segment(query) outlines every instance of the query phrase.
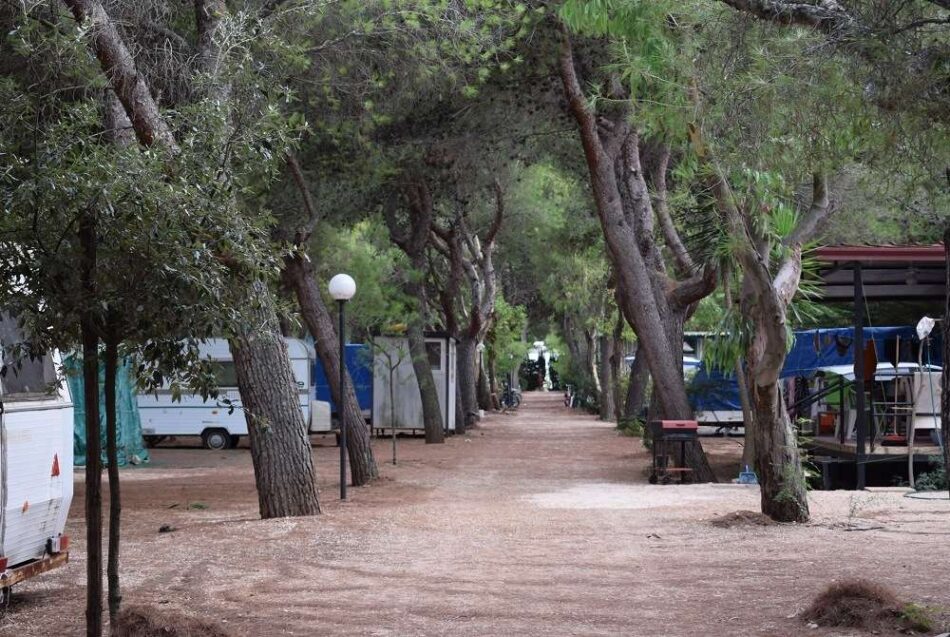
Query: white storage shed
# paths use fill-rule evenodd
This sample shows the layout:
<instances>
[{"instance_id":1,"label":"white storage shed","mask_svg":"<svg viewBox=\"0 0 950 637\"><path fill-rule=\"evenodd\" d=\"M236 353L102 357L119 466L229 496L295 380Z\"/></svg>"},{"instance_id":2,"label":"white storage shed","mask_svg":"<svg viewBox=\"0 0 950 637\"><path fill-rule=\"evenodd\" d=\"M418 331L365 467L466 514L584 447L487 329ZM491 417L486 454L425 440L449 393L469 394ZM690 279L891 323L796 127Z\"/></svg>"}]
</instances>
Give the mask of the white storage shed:
<instances>
[{"instance_id":1,"label":"white storage shed","mask_svg":"<svg viewBox=\"0 0 950 637\"><path fill-rule=\"evenodd\" d=\"M373 427L378 430L422 431L424 427L420 394L409 351L408 340L404 337L375 337L374 346ZM427 332L425 339L429 362L437 389L444 429L447 433L455 431L457 362L456 353L456 339L447 334L438 332ZM390 390L390 380L392 376L392 393Z\"/></svg>"}]
</instances>

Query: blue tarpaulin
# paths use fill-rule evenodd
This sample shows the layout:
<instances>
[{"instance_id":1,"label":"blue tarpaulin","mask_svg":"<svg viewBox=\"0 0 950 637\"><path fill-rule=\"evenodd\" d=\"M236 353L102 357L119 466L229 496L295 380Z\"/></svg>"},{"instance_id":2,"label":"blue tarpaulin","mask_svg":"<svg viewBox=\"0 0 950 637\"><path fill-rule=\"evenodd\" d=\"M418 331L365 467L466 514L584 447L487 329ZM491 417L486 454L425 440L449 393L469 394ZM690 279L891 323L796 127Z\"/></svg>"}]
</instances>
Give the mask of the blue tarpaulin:
<instances>
[{"instance_id":1,"label":"blue tarpaulin","mask_svg":"<svg viewBox=\"0 0 950 637\"><path fill-rule=\"evenodd\" d=\"M796 331L792 348L787 355L781 374L781 378L812 377L818 369L839 365L854 365L854 327L839 328L824 328ZM738 388L734 373L713 369L702 363L698 371L689 384L688 390L693 408L698 411L728 411L741 409ZM920 345L914 326L895 327L864 327L864 338L866 342L874 342L879 362L917 362ZM942 348L939 334L935 331L923 355L923 362L942 366Z\"/></svg>"},{"instance_id":2,"label":"blue tarpaulin","mask_svg":"<svg viewBox=\"0 0 950 637\"><path fill-rule=\"evenodd\" d=\"M372 410L373 404L373 359L370 346L362 344L347 344L345 350L345 362L349 376L353 383L357 399L361 410L365 411ZM314 363L313 371L315 398L321 401L331 402L331 412L336 413L336 407L331 397L330 389L321 361L317 358Z\"/></svg>"},{"instance_id":3,"label":"blue tarpaulin","mask_svg":"<svg viewBox=\"0 0 950 637\"><path fill-rule=\"evenodd\" d=\"M116 375L117 431L118 465L122 466L149 462L149 454L144 446L131 364L127 361L121 361ZM87 440L85 422L85 401L83 389L82 360L79 355L70 355L65 358L66 379L74 406L74 465L85 466L86 458ZM103 464L107 465L106 450L105 370L104 363L99 364L99 408L101 455Z\"/></svg>"}]
</instances>

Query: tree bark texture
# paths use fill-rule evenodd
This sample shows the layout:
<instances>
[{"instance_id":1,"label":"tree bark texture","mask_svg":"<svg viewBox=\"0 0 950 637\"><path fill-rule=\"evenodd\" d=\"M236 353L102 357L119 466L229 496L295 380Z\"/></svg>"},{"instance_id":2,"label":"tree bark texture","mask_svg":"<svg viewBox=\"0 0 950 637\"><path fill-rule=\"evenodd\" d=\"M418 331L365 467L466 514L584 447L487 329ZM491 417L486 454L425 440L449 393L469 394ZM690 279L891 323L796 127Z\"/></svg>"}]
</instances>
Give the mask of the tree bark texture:
<instances>
[{"instance_id":1,"label":"tree bark texture","mask_svg":"<svg viewBox=\"0 0 950 637\"><path fill-rule=\"evenodd\" d=\"M144 80L136 69L134 59L101 3L97 0L63 0L78 23L88 25L92 35L92 47L105 76L110 82L118 98L124 107L139 141L144 146L160 145L176 151L177 145L170 129L161 114Z\"/></svg>"},{"instance_id":2,"label":"tree bark texture","mask_svg":"<svg viewBox=\"0 0 950 637\"><path fill-rule=\"evenodd\" d=\"M646 404L648 386L650 377L649 370L644 357L637 355L634 359L631 369L624 408L624 418L629 419L640 418L641 412Z\"/></svg>"},{"instance_id":3,"label":"tree bark texture","mask_svg":"<svg viewBox=\"0 0 950 637\"><path fill-rule=\"evenodd\" d=\"M493 258L495 241L504 217L504 194L500 182L494 181L495 207L492 222L483 238L468 226L465 216L460 211L449 228L441 228L438 223L432 222L433 245L447 260L449 267L448 279L440 291L441 303L445 317L446 329L459 340L458 361L458 382L461 386L462 411L466 416L464 421L455 424L460 430L477 422L479 409L489 410L496 407L497 396L490 368L486 387L483 381L485 366L477 347L485 342L493 323L497 284ZM458 312L464 302L460 290L463 278L468 282L468 297L464 311ZM469 319L463 326L459 324L458 317L460 313Z\"/></svg>"},{"instance_id":4,"label":"tree bark texture","mask_svg":"<svg viewBox=\"0 0 950 637\"><path fill-rule=\"evenodd\" d=\"M295 290L302 317L314 339L315 348L329 385L333 399L341 413L341 421L347 429L347 449L353 486L361 486L378 477L378 468L372 449L369 428L363 417L356 394L354 384L347 371L346 391L341 401L340 394L340 382L339 337L334 328L334 322L323 300L315 279L311 262L302 254L298 253L285 259L285 280L289 280Z\"/></svg>"},{"instance_id":5,"label":"tree bark texture","mask_svg":"<svg viewBox=\"0 0 950 637\"><path fill-rule=\"evenodd\" d=\"M406 278L404 285L405 293L416 301L416 311L412 312L408 320L407 337L411 359L421 397L426 444L444 443L443 420L436 387L432 373L425 344L424 330L428 321L428 304L424 277L427 270L426 251L432 234L434 211L431 194L423 178L412 175L404 193L407 201L409 215L408 224L404 225L397 219L395 209L389 205L383 208L391 239L408 257L413 269Z\"/></svg>"},{"instance_id":6,"label":"tree bark texture","mask_svg":"<svg viewBox=\"0 0 950 637\"><path fill-rule=\"evenodd\" d=\"M571 114L577 123L590 175L590 184L610 257L618 283L618 298L622 312L639 339L638 355L646 360L653 378L654 392L662 417L672 419L689 419L692 415L682 374L682 341L671 340L677 331L682 337L682 324L692 305L715 288L715 271L708 267L684 280L674 281L663 271L663 259L653 239L654 212L644 172L639 163L639 135L629 122L628 108L600 117L592 109L578 78L570 36L565 27L559 61L560 75ZM700 444L689 445L688 464L696 481L714 481L715 477ZM628 100L629 96L617 95L618 101Z\"/></svg>"},{"instance_id":7,"label":"tree bark texture","mask_svg":"<svg viewBox=\"0 0 950 637\"><path fill-rule=\"evenodd\" d=\"M492 410L492 398L490 386L490 382L483 352L476 357L478 365L477 369L478 377L477 387L478 401L478 405L480 409L487 411Z\"/></svg>"},{"instance_id":8,"label":"tree bark texture","mask_svg":"<svg viewBox=\"0 0 950 637\"><path fill-rule=\"evenodd\" d=\"M87 443L85 477L85 506L87 550L87 580L86 631L87 637L102 637L102 552L101 437L99 414L99 355L98 351L99 339L95 317L91 308L87 307L82 312L80 320L82 351L83 396L85 405L84 419ZM96 231L95 219L88 213L80 218L79 239L82 252L81 269L82 287L88 299L94 299L96 295L95 275L97 266Z\"/></svg>"},{"instance_id":9,"label":"tree bark texture","mask_svg":"<svg viewBox=\"0 0 950 637\"><path fill-rule=\"evenodd\" d=\"M462 335L457 344L457 384L459 389L464 417L464 427L474 426L478 419L477 368L477 340L467 335Z\"/></svg>"},{"instance_id":10,"label":"tree bark texture","mask_svg":"<svg viewBox=\"0 0 950 637\"><path fill-rule=\"evenodd\" d=\"M599 362L601 389L599 406L600 406L599 414L601 421L616 421L616 416L615 391L614 390L615 380L612 360L614 356L614 342L612 337L608 335L599 336L600 344L600 355Z\"/></svg>"},{"instance_id":11,"label":"tree bark texture","mask_svg":"<svg viewBox=\"0 0 950 637\"><path fill-rule=\"evenodd\" d=\"M422 402L425 437L426 444L436 444L444 442L444 429L440 403L426 348L424 333L419 320L414 317L407 328L407 338L409 346L409 352L416 377Z\"/></svg>"},{"instance_id":12,"label":"tree bark texture","mask_svg":"<svg viewBox=\"0 0 950 637\"><path fill-rule=\"evenodd\" d=\"M752 406L755 422L763 424L754 428L755 467L760 485L761 508L763 513L776 520L784 522L806 522L809 518L806 486L794 430L783 401L779 383L761 386L750 383Z\"/></svg>"},{"instance_id":13,"label":"tree bark texture","mask_svg":"<svg viewBox=\"0 0 950 637\"><path fill-rule=\"evenodd\" d=\"M308 429L298 404L297 385L291 369L286 345L280 333L279 325L266 282L258 280L251 284L246 304L256 315L253 325L233 336L230 341L250 442L261 517L268 518L314 515L320 513Z\"/></svg>"},{"instance_id":14,"label":"tree bark texture","mask_svg":"<svg viewBox=\"0 0 950 637\"><path fill-rule=\"evenodd\" d=\"M747 387L753 416L752 433L756 469L761 490L762 512L781 522L807 522L809 513L805 480L793 427L782 399L780 374L787 351L787 310L797 290L801 275L801 245L830 210L826 178L819 173L814 176L811 208L800 218L799 225L785 245L783 260L771 268L769 258L773 250L772 242L761 235L752 219L737 207L727 182L716 169L710 188L717 198L733 236L747 238L736 245L737 259L743 270L741 312L752 331L745 353Z\"/></svg>"},{"instance_id":15,"label":"tree bark texture","mask_svg":"<svg viewBox=\"0 0 950 637\"><path fill-rule=\"evenodd\" d=\"M121 602L121 595L119 570L121 520L121 497L117 442L117 423L116 378L118 371L118 339L110 334L105 343L105 385L104 390L107 437L107 452L109 495L109 518L107 563L108 605L110 624L114 624L118 615Z\"/></svg>"},{"instance_id":16,"label":"tree bark texture","mask_svg":"<svg viewBox=\"0 0 950 637\"><path fill-rule=\"evenodd\" d=\"M942 377L941 418L942 446L945 471L950 483L950 370L947 369L950 365L950 220L948 220L943 237L946 266L945 305L945 313L942 325L943 368Z\"/></svg>"},{"instance_id":17,"label":"tree bark texture","mask_svg":"<svg viewBox=\"0 0 950 637\"><path fill-rule=\"evenodd\" d=\"M621 312L618 311L618 317L613 334L611 335L612 345L612 350L609 358L610 374L612 380L611 385L611 390L613 395L614 411L614 420L618 422L621 420L624 397L622 382L624 369L623 368L625 355L624 342L622 336L625 323Z\"/></svg>"}]
</instances>

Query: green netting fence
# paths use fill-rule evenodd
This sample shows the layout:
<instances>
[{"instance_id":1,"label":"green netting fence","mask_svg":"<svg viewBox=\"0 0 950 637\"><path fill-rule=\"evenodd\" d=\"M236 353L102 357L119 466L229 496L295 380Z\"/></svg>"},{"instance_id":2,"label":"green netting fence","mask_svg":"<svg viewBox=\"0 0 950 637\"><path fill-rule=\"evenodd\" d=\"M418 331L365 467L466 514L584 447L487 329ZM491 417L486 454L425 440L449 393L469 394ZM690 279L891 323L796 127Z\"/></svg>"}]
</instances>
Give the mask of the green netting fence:
<instances>
[{"instance_id":1,"label":"green netting fence","mask_svg":"<svg viewBox=\"0 0 950 637\"><path fill-rule=\"evenodd\" d=\"M140 418L137 404L131 365L126 361L122 361L118 368L116 381L118 462L120 466L148 462L149 455L143 443ZM64 360L67 382L74 407L74 465L84 467L86 463L87 441L85 422L85 403L81 371L82 361L81 356L71 355ZM105 372L104 365L100 363L99 372L99 390L102 461L106 465L105 449L106 445L105 399L104 390Z\"/></svg>"}]
</instances>

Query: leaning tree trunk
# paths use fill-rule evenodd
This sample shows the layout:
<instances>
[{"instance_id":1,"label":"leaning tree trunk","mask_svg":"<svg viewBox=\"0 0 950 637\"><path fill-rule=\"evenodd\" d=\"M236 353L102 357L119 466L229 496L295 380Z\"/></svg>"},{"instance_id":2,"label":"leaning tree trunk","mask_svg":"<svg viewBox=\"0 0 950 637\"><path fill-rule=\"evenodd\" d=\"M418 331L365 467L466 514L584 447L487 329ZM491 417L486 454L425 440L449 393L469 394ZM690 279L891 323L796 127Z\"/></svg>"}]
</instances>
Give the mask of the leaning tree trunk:
<instances>
[{"instance_id":1,"label":"leaning tree trunk","mask_svg":"<svg viewBox=\"0 0 950 637\"><path fill-rule=\"evenodd\" d=\"M795 433L783 401L781 391L778 383L758 387L750 377L748 384L754 421L754 447L756 451L755 466L761 490L761 508L763 513L780 522L806 522L809 516L805 481L800 470L801 464Z\"/></svg>"},{"instance_id":2,"label":"leaning tree trunk","mask_svg":"<svg viewBox=\"0 0 950 637\"><path fill-rule=\"evenodd\" d=\"M669 278L653 271L660 267L658 250L640 251L653 239L649 230L653 217L649 193L638 157L639 137L628 121L629 113L616 115L609 123L609 139L605 142L601 137L601 121L609 119L593 110L577 74L570 37L565 26L560 55L560 75L570 111L577 123L589 171L591 189L610 258L617 278L618 305L639 339L638 356L644 357L651 371L654 393L666 419L689 419L692 415L682 375L682 343L669 338L671 322L683 322L676 316L686 312L689 306L711 290L707 278L709 268L671 287ZM700 443L688 445L687 462L696 480L715 480ZM622 168L619 178L616 168Z\"/></svg>"},{"instance_id":3,"label":"leaning tree trunk","mask_svg":"<svg viewBox=\"0 0 950 637\"><path fill-rule=\"evenodd\" d=\"M310 261L299 254L285 260L285 280L289 279L294 288L303 319L314 339L315 348L328 381L333 399L337 406L342 405L341 421L347 429L347 448L353 485L361 486L378 477L378 470L371 444L369 429L363 417L351 377L346 384L346 392L341 402L340 397L340 382L339 339L334 327L332 318L320 294Z\"/></svg>"},{"instance_id":4,"label":"leaning tree trunk","mask_svg":"<svg viewBox=\"0 0 950 637\"><path fill-rule=\"evenodd\" d=\"M599 362L601 389L600 398L600 420L605 421L614 421L616 417L616 412L614 384L616 380L613 373L614 372L612 360L615 354L613 337L606 335L600 335L600 358Z\"/></svg>"},{"instance_id":5,"label":"leaning tree trunk","mask_svg":"<svg viewBox=\"0 0 950 637\"><path fill-rule=\"evenodd\" d=\"M465 427L472 426L478 419L477 375L476 370L477 344L476 339L464 334L459 340L457 346L457 384L460 393Z\"/></svg>"},{"instance_id":6,"label":"leaning tree trunk","mask_svg":"<svg viewBox=\"0 0 950 637\"><path fill-rule=\"evenodd\" d=\"M242 405L247 423L261 517L266 518L314 515L320 513L315 481L315 476L307 427L298 403L297 387L290 363L286 345L280 333L279 324L266 283L257 279L250 287L246 306L255 309L256 320L230 340Z\"/></svg>"},{"instance_id":7,"label":"leaning tree trunk","mask_svg":"<svg viewBox=\"0 0 950 637\"><path fill-rule=\"evenodd\" d=\"M415 373L422 403L423 420L426 444L443 443L444 439L443 420L436 387L429 360L423 330L417 319L413 318L407 329L407 337L412 365Z\"/></svg>"},{"instance_id":8,"label":"leaning tree trunk","mask_svg":"<svg viewBox=\"0 0 950 637\"><path fill-rule=\"evenodd\" d=\"M118 433L116 391L116 378L118 370L118 342L114 336L110 336L105 345L105 385L104 389L107 437L107 452L109 495L110 504L109 513L107 569L108 591L108 605L110 624L114 625L118 615L121 599L119 572L121 509L120 478L119 474L117 441Z\"/></svg>"}]
</instances>

